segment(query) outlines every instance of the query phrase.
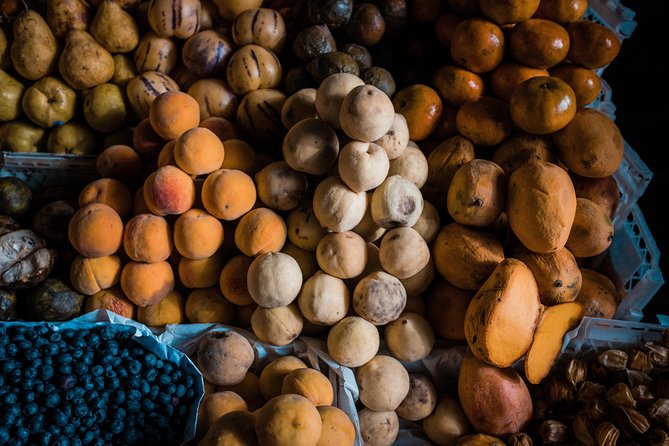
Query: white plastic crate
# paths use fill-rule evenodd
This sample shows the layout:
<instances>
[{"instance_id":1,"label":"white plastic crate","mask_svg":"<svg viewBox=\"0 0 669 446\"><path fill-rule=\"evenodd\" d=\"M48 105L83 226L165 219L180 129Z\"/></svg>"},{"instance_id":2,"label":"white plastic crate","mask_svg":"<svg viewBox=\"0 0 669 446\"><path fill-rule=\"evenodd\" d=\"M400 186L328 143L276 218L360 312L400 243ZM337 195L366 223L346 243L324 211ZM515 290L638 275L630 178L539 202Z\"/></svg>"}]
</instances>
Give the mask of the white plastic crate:
<instances>
[{"instance_id":1,"label":"white plastic crate","mask_svg":"<svg viewBox=\"0 0 669 446\"><path fill-rule=\"evenodd\" d=\"M597 354L608 349L625 349L648 342L662 342L662 331L667 327L661 325L629 321L586 317L579 325L565 336L560 360L564 360L578 357L587 360L593 359Z\"/></svg>"},{"instance_id":2,"label":"white plastic crate","mask_svg":"<svg viewBox=\"0 0 669 446\"><path fill-rule=\"evenodd\" d=\"M616 227L613 243L607 251L599 256L592 259L587 266L600 272L613 280L619 292L623 297L619 304L614 318L619 320L638 321L643 319L643 310L664 283L663 276L659 266L660 252L641 211L639 207L635 204L626 218Z\"/></svg>"}]
</instances>

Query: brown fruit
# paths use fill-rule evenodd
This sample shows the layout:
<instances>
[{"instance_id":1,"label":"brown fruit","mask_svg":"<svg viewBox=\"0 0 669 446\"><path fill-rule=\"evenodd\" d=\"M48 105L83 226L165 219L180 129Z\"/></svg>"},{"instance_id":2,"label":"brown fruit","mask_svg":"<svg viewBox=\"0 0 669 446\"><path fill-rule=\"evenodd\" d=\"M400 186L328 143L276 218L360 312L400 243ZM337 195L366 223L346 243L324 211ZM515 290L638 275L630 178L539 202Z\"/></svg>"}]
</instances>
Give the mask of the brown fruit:
<instances>
[{"instance_id":1,"label":"brown fruit","mask_svg":"<svg viewBox=\"0 0 669 446\"><path fill-rule=\"evenodd\" d=\"M435 72L432 80L432 84L444 103L452 105L458 106L467 101L479 98L484 93L484 81L478 74L460 66L448 64L441 67Z\"/></svg>"},{"instance_id":2,"label":"brown fruit","mask_svg":"<svg viewBox=\"0 0 669 446\"><path fill-rule=\"evenodd\" d=\"M491 96L482 96L475 100L466 102L461 105L456 115L456 126L461 135L471 140L474 145L487 147L497 145L506 139L511 133L513 125L512 118L509 105L502 100Z\"/></svg>"},{"instance_id":3,"label":"brown fruit","mask_svg":"<svg viewBox=\"0 0 669 446\"><path fill-rule=\"evenodd\" d=\"M567 83L558 78L547 76L540 76L526 80L515 89L510 99L509 106L511 117L516 125L526 132L540 135L552 133L564 128L574 118L576 111L576 98L573 90Z\"/></svg>"},{"instance_id":4,"label":"brown fruit","mask_svg":"<svg viewBox=\"0 0 669 446\"><path fill-rule=\"evenodd\" d=\"M570 35L564 27L557 23L546 19L533 18L514 25L509 34L508 43L510 54L516 61L536 68L545 69L554 66L565 59L570 47Z\"/></svg>"},{"instance_id":5,"label":"brown fruit","mask_svg":"<svg viewBox=\"0 0 669 446\"><path fill-rule=\"evenodd\" d=\"M601 91L601 79L597 73L592 69L587 68L572 63L564 62L557 65L550 70L550 75L561 79L571 86L576 96L577 107L584 107L595 101L598 97Z\"/></svg>"},{"instance_id":6,"label":"brown fruit","mask_svg":"<svg viewBox=\"0 0 669 446\"><path fill-rule=\"evenodd\" d=\"M587 10L588 4L588 0L541 0L538 8L535 13L535 17L547 19L565 25L581 19Z\"/></svg>"},{"instance_id":7,"label":"brown fruit","mask_svg":"<svg viewBox=\"0 0 669 446\"><path fill-rule=\"evenodd\" d=\"M500 25L511 24L524 21L531 18L539 6L541 0L479 0L479 7L482 14L496 23Z\"/></svg>"},{"instance_id":8,"label":"brown fruit","mask_svg":"<svg viewBox=\"0 0 669 446\"><path fill-rule=\"evenodd\" d=\"M616 33L612 29L593 21L583 19L568 25L567 29L570 39L570 46L567 58L574 63L593 69L603 67L607 65L615 59L620 51L621 43Z\"/></svg>"},{"instance_id":9,"label":"brown fruit","mask_svg":"<svg viewBox=\"0 0 669 446\"><path fill-rule=\"evenodd\" d=\"M403 115L407 122L409 132L410 140L417 142L426 139L435 129L443 109L442 101L437 92L432 88L424 84L412 84L398 91L393 97L392 102L396 113Z\"/></svg>"},{"instance_id":10,"label":"brown fruit","mask_svg":"<svg viewBox=\"0 0 669 446\"><path fill-rule=\"evenodd\" d=\"M489 73L489 83L492 90L492 95L505 101L509 101L515 88L524 81L533 77L540 76L548 76L548 71L544 69L535 68L510 60L506 60Z\"/></svg>"},{"instance_id":11,"label":"brown fruit","mask_svg":"<svg viewBox=\"0 0 669 446\"><path fill-rule=\"evenodd\" d=\"M455 62L476 73L482 73L490 71L503 61L505 46L505 39L501 28L493 22L481 17L472 17L461 21L455 28L450 44L450 54Z\"/></svg>"}]
</instances>

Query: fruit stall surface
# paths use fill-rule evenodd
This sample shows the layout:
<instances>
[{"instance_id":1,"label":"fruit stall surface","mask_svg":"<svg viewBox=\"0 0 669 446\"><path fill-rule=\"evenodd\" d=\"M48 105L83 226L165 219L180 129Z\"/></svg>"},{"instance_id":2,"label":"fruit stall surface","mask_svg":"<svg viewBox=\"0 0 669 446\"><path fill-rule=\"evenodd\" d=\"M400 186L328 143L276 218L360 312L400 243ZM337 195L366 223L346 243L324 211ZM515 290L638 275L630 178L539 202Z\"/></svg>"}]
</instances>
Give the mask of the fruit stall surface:
<instances>
[{"instance_id":1,"label":"fruit stall surface","mask_svg":"<svg viewBox=\"0 0 669 446\"><path fill-rule=\"evenodd\" d=\"M588 444L669 444L669 293L663 277L667 239L663 226L669 177L666 74L661 61L669 7L664 3L591 0L0 0L0 445L208 445L365 446Z\"/></svg>"}]
</instances>

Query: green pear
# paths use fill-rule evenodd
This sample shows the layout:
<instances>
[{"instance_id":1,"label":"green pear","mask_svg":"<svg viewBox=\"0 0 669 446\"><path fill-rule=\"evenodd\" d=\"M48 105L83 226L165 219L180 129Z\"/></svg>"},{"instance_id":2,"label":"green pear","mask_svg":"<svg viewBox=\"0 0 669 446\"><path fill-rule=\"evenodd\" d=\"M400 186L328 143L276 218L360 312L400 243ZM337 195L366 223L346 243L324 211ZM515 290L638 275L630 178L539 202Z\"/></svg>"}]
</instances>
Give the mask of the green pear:
<instances>
[{"instance_id":1,"label":"green pear","mask_svg":"<svg viewBox=\"0 0 669 446\"><path fill-rule=\"evenodd\" d=\"M21 113L21 101L25 88L23 84L8 74L4 71L0 69L0 121L6 122L16 119Z\"/></svg>"},{"instance_id":2,"label":"green pear","mask_svg":"<svg viewBox=\"0 0 669 446\"><path fill-rule=\"evenodd\" d=\"M52 76L47 76L42 78L26 89L22 99L22 108L27 117L36 124L47 128L61 125L69 121L73 118L76 111L76 101L77 97L75 91L60 79Z\"/></svg>"},{"instance_id":3,"label":"green pear","mask_svg":"<svg viewBox=\"0 0 669 446\"><path fill-rule=\"evenodd\" d=\"M74 29L68 32L64 48L58 62L59 71L63 79L75 90L84 90L109 81L114 75L114 63L112 55L103 47L86 31Z\"/></svg>"},{"instance_id":4,"label":"green pear","mask_svg":"<svg viewBox=\"0 0 669 446\"><path fill-rule=\"evenodd\" d=\"M128 82L137 75L137 72L134 60L128 54L114 54L113 57L115 67L113 76L111 82L117 85L125 90Z\"/></svg>"},{"instance_id":5,"label":"green pear","mask_svg":"<svg viewBox=\"0 0 669 446\"><path fill-rule=\"evenodd\" d=\"M94 129L103 133L110 133L119 129L126 123L128 116L128 112L126 104L125 93L120 87L112 83L105 83L92 88L85 96L83 107L84 117L87 123Z\"/></svg>"},{"instance_id":6,"label":"green pear","mask_svg":"<svg viewBox=\"0 0 669 446\"><path fill-rule=\"evenodd\" d=\"M44 19L38 12L30 9L18 15L13 24L13 40L10 47L10 56L14 68L19 75L29 80L37 80L55 71L58 62L59 44L53 33Z\"/></svg>"},{"instance_id":7,"label":"green pear","mask_svg":"<svg viewBox=\"0 0 669 446\"><path fill-rule=\"evenodd\" d=\"M37 152L44 151L46 142L46 129L36 125L29 121L20 119L4 123L0 128L0 146L4 151L23 152Z\"/></svg>"},{"instance_id":8,"label":"green pear","mask_svg":"<svg viewBox=\"0 0 669 446\"><path fill-rule=\"evenodd\" d=\"M63 154L74 154L81 155L94 154L98 151L98 147L96 135L89 127L84 124L72 121L54 128L50 132L47 141L47 151L52 153Z\"/></svg>"},{"instance_id":9,"label":"green pear","mask_svg":"<svg viewBox=\"0 0 669 446\"><path fill-rule=\"evenodd\" d=\"M124 10L116 1L108 0L104 0L99 6L91 24L90 32L97 42L111 53L128 53L135 49L139 41L139 27L133 16Z\"/></svg>"}]
</instances>

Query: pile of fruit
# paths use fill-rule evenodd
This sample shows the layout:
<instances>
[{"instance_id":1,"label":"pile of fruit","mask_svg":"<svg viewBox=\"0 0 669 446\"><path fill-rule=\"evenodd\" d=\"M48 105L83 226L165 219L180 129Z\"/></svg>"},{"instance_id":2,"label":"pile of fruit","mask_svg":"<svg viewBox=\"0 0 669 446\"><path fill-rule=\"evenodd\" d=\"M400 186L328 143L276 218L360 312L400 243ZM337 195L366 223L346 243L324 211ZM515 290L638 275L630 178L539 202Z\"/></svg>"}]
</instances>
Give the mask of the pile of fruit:
<instances>
[{"instance_id":1,"label":"pile of fruit","mask_svg":"<svg viewBox=\"0 0 669 446\"><path fill-rule=\"evenodd\" d=\"M45 241L17 236L36 220L2 229L0 267L4 288L39 287L52 274L54 256L67 262L58 280L76 295L69 311L53 316L41 311L32 318L62 320L102 307L155 328L184 323L220 323L250 329L260 341L276 346L288 345L302 334L326 340L328 354L341 365L354 368L360 392L359 419L365 444L393 444L399 432L399 418L421 423L430 440L445 445L473 431L507 440L525 431L533 415L533 403L527 386L543 382L560 354L564 335L585 316L612 318L622 297L610 278L586 265L612 245L619 191L613 175L623 161L623 138L611 117L591 107L601 92L599 72L616 58L621 44L613 29L584 18L587 0L465 1L242 0L107 0L96 2L49 0L4 12L0 38L0 147L10 151L42 151L95 154L97 177L64 201L45 221L67 220L66 225L41 225L53 234ZM429 356L438 339L467 345L456 390L441 396L428 377L409 374L402 363L419 361ZM39 306L52 309L64 300L55 292L42 297ZM444 420L454 420L455 431L444 431Z\"/></svg>"}]
</instances>

